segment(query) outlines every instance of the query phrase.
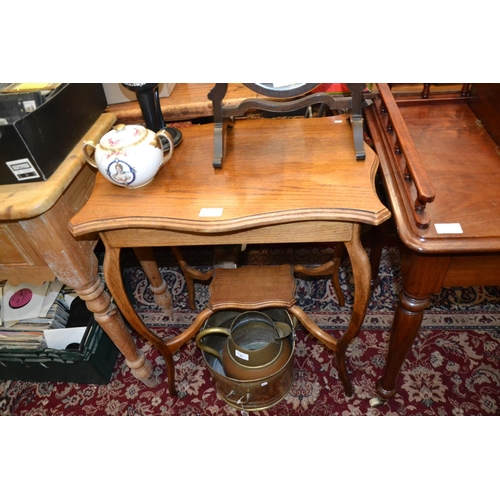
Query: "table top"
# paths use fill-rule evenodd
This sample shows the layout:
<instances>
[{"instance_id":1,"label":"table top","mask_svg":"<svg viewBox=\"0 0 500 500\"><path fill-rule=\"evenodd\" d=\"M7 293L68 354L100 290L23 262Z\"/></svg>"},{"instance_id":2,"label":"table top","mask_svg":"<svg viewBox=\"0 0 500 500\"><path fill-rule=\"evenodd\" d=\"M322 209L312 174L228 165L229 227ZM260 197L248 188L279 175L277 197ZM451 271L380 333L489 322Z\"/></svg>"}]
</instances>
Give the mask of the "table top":
<instances>
[{"instance_id":1,"label":"table top","mask_svg":"<svg viewBox=\"0 0 500 500\"><path fill-rule=\"evenodd\" d=\"M45 181L22 184L0 185L0 220L4 221L24 219L38 216L51 208L57 201L84 164L83 154L80 152L83 140L95 140L105 134L111 128L117 117L111 113L104 113L75 146L55 172Z\"/></svg>"},{"instance_id":2,"label":"table top","mask_svg":"<svg viewBox=\"0 0 500 500\"><path fill-rule=\"evenodd\" d=\"M183 129L183 140L168 163L164 165L151 183L138 189L126 189L112 184L99 175L93 192L85 207L70 220L70 230L75 235L125 228L169 229L174 231L216 234L291 222L312 221L346 221L378 225L390 217L390 213L377 197L374 187L374 179L378 165L378 156L365 144L367 156L365 161L356 161L351 127L345 115L335 117L282 119L244 119L236 121L234 127L227 132L225 160L221 169L213 169L214 129L213 124L197 125Z\"/></svg>"},{"instance_id":3,"label":"table top","mask_svg":"<svg viewBox=\"0 0 500 500\"><path fill-rule=\"evenodd\" d=\"M390 163L381 159L381 168L399 235L405 245L414 250L425 253L463 253L500 251L500 157L496 144L484 128L478 125L478 119L464 99L438 102L400 102L398 106L429 179L435 194L435 199L426 205L426 211L430 219L430 227L422 229L417 227L412 216L414 192L410 190L410 195L404 191L396 180L395 173ZM374 124L372 109L366 115L371 129ZM384 147L380 142L375 144L382 158L380 147Z\"/></svg>"}]
</instances>

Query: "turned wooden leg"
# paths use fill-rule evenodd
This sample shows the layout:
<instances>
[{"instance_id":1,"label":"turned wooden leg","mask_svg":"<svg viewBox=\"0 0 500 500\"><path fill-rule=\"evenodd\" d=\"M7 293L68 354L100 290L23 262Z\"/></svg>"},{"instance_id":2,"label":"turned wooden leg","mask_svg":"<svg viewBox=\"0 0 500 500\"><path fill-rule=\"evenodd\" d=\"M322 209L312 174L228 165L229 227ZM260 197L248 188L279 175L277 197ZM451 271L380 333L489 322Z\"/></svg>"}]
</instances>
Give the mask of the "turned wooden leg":
<instances>
[{"instance_id":1,"label":"turned wooden leg","mask_svg":"<svg viewBox=\"0 0 500 500\"><path fill-rule=\"evenodd\" d=\"M195 296L194 281L191 275L188 271L188 266L179 248L177 247L172 247L172 251L183 273L186 283L187 290L188 294L188 303L189 307L193 310L195 309Z\"/></svg>"},{"instance_id":2,"label":"turned wooden leg","mask_svg":"<svg viewBox=\"0 0 500 500\"><path fill-rule=\"evenodd\" d=\"M98 273L99 266L93 250L93 241L81 241L75 240L68 230L61 227L61 222L70 220L72 213L64 199L60 199L56 205L39 217L20 221L21 226L29 233L33 244L44 260L61 282L75 289L76 293L84 300L89 310L94 313L94 318L120 351L125 357L127 365L132 367L132 374L146 385L153 387L156 383L151 365L142 352L138 350L119 312L106 291Z\"/></svg>"},{"instance_id":3,"label":"turned wooden leg","mask_svg":"<svg viewBox=\"0 0 500 500\"><path fill-rule=\"evenodd\" d=\"M139 350L129 334L125 335L126 327L116 307L111 301L109 294L104 290L104 286L100 278L96 275L95 280L89 287L81 288L75 288L76 293L85 301L88 309L94 313L94 317L96 321L103 329L124 356L127 364L135 377L146 385L150 387L157 385L151 364L145 357L144 353Z\"/></svg>"},{"instance_id":4,"label":"turned wooden leg","mask_svg":"<svg viewBox=\"0 0 500 500\"><path fill-rule=\"evenodd\" d=\"M401 290L399 297L399 303L395 314L390 336L389 347L385 371L383 377L376 382L377 392L382 399L388 399L392 397L396 394L396 387L397 377L419 331L422 321L425 309L429 306L430 299L430 295L421 298L411 297L405 290Z\"/></svg>"},{"instance_id":5,"label":"turned wooden leg","mask_svg":"<svg viewBox=\"0 0 500 500\"><path fill-rule=\"evenodd\" d=\"M150 284L150 289L153 294L156 304L162 308L169 317L173 313L172 296L168 289L167 284L161 275L152 249L148 247L139 247L133 249Z\"/></svg>"},{"instance_id":6,"label":"turned wooden leg","mask_svg":"<svg viewBox=\"0 0 500 500\"><path fill-rule=\"evenodd\" d=\"M164 359L167 366L168 384L170 395L176 395L175 382L175 368L172 353L164 341L152 332L143 322L133 307L125 290L120 265L120 249L110 247L106 239L106 235L103 233L102 238L106 248L105 258L103 267L105 279L108 287L113 297L121 312L134 330L144 338L152 343L158 350Z\"/></svg>"},{"instance_id":7,"label":"turned wooden leg","mask_svg":"<svg viewBox=\"0 0 500 500\"><path fill-rule=\"evenodd\" d=\"M451 256L441 255L418 254L402 246L401 251L401 271L403 279L402 289L399 295L398 307L395 313L390 335L389 347L384 375L377 383L377 392L382 399L389 399L395 395L397 378L408 353L419 331L425 310L429 305L431 293L439 293L450 262Z\"/></svg>"},{"instance_id":8,"label":"turned wooden leg","mask_svg":"<svg viewBox=\"0 0 500 500\"><path fill-rule=\"evenodd\" d=\"M143 353L139 351L115 305L111 301L110 295L106 292L98 274L98 263L97 258L93 251L93 242L84 240L80 241L74 239L68 230L61 226L61 221L69 221L72 215L72 211L67 205L65 199L61 199L52 208L39 217L21 221L20 224L31 237L32 243L36 247L37 251L61 282L73 288L85 302L89 310L94 313L94 318L125 357L128 365L133 367L133 374L148 386L154 385L153 371L151 365L145 358Z\"/></svg>"}]
</instances>

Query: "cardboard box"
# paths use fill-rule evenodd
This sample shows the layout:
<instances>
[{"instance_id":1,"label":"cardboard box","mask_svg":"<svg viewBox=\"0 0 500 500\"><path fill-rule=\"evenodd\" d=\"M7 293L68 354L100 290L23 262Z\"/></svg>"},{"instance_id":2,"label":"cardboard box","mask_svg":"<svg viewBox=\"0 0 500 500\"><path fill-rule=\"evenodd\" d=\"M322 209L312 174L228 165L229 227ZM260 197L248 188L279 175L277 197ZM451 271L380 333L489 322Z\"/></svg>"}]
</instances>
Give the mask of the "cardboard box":
<instances>
[{"instance_id":1,"label":"cardboard box","mask_svg":"<svg viewBox=\"0 0 500 500\"><path fill-rule=\"evenodd\" d=\"M135 101L137 98L135 93L127 89L121 83L103 83L103 85L108 105L126 102ZM174 83L159 83L159 98L170 96L176 84Z\"/></svg>"},{"instance_id":2,"label":"cardboard box","mask_svg":"<svg viewBox=\"0 0 500 500\"><path fill-rule=\"evenodd\" d=\"M11 123L0 124L0 184L15 184L47 180L108 106L102 83L72 83L60 85L48 95L44 102L21 118ZM11 99L12 95L0 94L0 98Z\"/></svg>"}]
</instances>

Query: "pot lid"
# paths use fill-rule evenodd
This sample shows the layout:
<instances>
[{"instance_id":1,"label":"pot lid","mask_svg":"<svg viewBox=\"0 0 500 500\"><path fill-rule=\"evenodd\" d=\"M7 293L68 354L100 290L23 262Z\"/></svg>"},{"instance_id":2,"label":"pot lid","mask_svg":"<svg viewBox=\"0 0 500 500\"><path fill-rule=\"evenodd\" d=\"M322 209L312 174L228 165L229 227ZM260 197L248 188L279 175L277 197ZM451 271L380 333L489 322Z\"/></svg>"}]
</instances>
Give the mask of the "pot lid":
<instances>
[{"instance_id":1,"label":"pot lid","mask_svg":"<svg viewBox=\"0 0 500 500\"><path fill-rule=\"evenodd\" d=\"M144 127L140 125L128 125L118 124L101 138L100 143L101 147L107 149L120 149L135 145L141 141L147 136L148 130Z\"/></svg>"}]
</instances>

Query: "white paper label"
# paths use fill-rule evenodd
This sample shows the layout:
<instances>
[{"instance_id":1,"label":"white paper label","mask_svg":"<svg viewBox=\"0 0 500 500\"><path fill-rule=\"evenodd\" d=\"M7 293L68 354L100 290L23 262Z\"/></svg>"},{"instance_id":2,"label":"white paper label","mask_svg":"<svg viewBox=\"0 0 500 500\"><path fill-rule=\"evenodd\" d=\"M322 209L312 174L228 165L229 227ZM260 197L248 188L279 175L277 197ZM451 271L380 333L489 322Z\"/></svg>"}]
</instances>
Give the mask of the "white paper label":
<instances>
[{"instance_id":1,"label":"white paper label","mask_svg":"<svg viewBox=\"0 0 500 500\"><path fill-rule=\"evenodd\" d=\"M26 112L29 113L30 113L37 109L36 101L32 100L28 100L23 102L23 106Z\"/></svg>"},{"instance_id":2,"label":"white paper label","mask_svg":"<svg viewBox=\"0 0 500 500\"><path fill-rule=\"evenodd\" d=\"M35 168L27 158L17 160L7 161L6 163L8 167L16 177L18 181L22 181L41 177L38 173Z\"/></svg>"},{"instance_id":3,"label":"white paper label","mask_svg":"<svg viewBox=\"0 0 500 500\"><path fill-rule=\"evenodd\" d=\"M249 357L249 355L245 353L238 351L240 350L235 349L235 355L241 359L248 361Z\"/></svg>"},{"instance_id":4,"label":"white paper label","mask_svg":"<svg viewBox=\"0 0 500 500\"><path fill-rule=\"evenodd\" d=\"M222 216L223 210L223 208L202 208L199 213L199 217L218 217Z\"/></svg>"},{"instance_id":5,"label":"white paper label","mask_svg":"<svg viewBox=\"0 0 500 500\"><path fill-rule=\"evenodd\" d=\"M438 223L434 225L435 229L438 234L463 234L463 231L460 224L458 223Z\"/></svg>"}]
</instances>

